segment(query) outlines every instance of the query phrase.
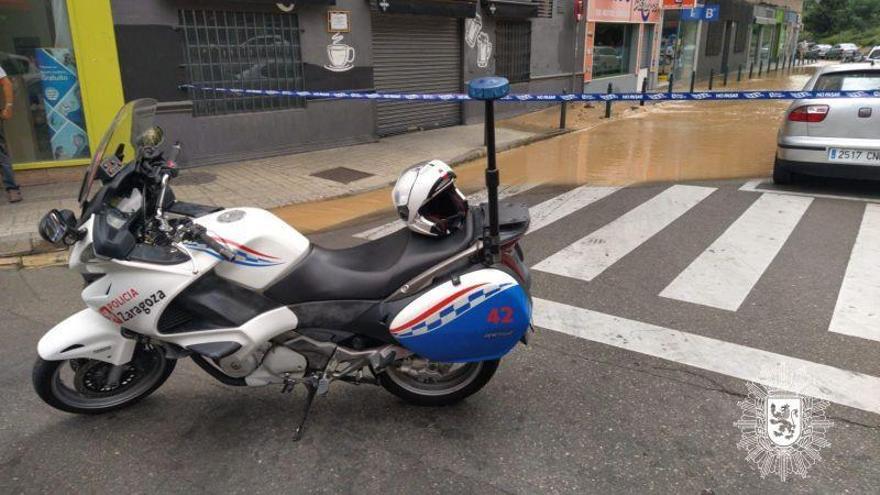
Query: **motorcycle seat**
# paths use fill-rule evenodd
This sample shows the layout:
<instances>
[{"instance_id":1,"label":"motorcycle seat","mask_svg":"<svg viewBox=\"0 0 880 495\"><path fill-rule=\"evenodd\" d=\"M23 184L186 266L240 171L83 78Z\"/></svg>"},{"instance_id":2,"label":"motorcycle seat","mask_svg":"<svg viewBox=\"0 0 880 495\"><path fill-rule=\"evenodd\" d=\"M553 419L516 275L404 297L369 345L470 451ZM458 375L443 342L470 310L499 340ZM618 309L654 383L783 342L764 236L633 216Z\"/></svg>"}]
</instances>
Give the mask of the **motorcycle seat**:
<instances>
[{"instance_id":1,"label":"motorcycle seat","mask_svg":"<svg viewBox=\"0 0 880 495\"><path fill-rule=\"evenodd\" d=\"M390 295L408 281L424 271L466 249L481 235L482 215L477 207L469 211L467 220L456 232L441 238L424 236L405 228L381 238L346 249L328 249L314 244L308 254L282 279L271 286L264 294L271 299L287 305L305 302L337 300L380 300Z\"/></svg>"}]
</instances>

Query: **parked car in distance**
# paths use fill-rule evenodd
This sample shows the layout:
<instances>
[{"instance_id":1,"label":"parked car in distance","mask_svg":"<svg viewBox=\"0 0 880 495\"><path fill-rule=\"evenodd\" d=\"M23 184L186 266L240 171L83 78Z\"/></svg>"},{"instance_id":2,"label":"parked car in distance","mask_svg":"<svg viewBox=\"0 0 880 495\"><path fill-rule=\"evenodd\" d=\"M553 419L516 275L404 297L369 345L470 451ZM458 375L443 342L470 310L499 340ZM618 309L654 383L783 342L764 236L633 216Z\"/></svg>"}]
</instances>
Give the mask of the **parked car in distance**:
<instances>
[{"instance_id":1,"label":"parked car in distance","mask_svg":"<svg viewBox=\"0 0 880 495\"><path fill-rule=\"evenodd\" d=\"M833 45L826 53L825 58L842 60L846 58L851 57L856 53L858 53L859 48L857 45L850 43L841 43Z\"/></svg>"},{"instance_id":2,"label":"parked car in distance","mask_svg":"<svg viewBox=\"0 0 880 495\"><path fill-rule=\"evenodd\" d=\"M868 53L868 54L865 58L869 61L880 61L880 45L873 47Z\"/></svg>"},{"instance_id":3,"label":"parked car in distance","mask_svg":"<svg viewBox=\"0 0 880 495\"><path fill-rule=\"evenodd\" d=\"M832 47L828 44L814 44L809 50L807 54L809 58L816 59L821 58L825 58L827 53Z\"/></svg>"},{"instance_id":4,"label":"parked car in distance","mask_svg":"<svg viewBox=\"0 0 880 495\"><path fill-rule=\"evenodd\" d=\"M880 180L880 99L876 98L796 99L788 109L778 134L773 179L776 184L788 184L798 174L815 176ZM835 91L880 90L880 64L863 63L859 64L839 64L820 67L804 87L804 91Z\"/></svg>"},{"instance_id":5,"label":"parked car in distance","mask_svg":"<svg viewBox=\"0 0 880 495\"><path fill-rule=\"evenodd\" d=\"M606 75L618 73L622 71L622 58L618 52L614 47L606 46L595 46L593 53L593 76L600 77Z\"/></svg>"}]
</instances>

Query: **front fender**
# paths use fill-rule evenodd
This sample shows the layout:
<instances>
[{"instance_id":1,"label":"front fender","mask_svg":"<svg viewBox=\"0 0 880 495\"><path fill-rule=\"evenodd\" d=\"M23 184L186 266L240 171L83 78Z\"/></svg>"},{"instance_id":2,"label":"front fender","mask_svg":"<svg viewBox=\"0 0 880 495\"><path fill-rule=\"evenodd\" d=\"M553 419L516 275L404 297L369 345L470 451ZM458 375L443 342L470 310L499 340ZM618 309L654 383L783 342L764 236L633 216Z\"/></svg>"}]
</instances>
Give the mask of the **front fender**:
<instances>
[{"instance_id":1,"label":"front fender","mask_svg":"<svg viewBox=\"0 0 880 495\"><path fill-rule=\"evenodd\" d=\"M67 318L48 331L40 340L38 344L38 353L43 360L55 361L82 358L100 360L116 365L125 364L131 360L137 341L123 337L119 326L106 319L92 309L85 309Z\"/></svg>"}]
</instances>

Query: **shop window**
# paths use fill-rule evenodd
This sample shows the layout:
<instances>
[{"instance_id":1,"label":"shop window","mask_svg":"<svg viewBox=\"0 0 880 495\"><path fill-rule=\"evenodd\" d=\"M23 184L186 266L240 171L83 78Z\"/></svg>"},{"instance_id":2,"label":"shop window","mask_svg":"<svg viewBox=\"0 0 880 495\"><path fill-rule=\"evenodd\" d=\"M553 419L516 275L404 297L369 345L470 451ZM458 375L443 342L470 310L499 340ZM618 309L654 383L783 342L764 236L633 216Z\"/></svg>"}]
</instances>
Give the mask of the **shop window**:
<instances>
[{"instance_id":1,"label":"shop window","mask_svg":"<svg viewBox=\"0 0 880 495\"><path fill-rule=\"evenodd\" d=\"M186 9L179 11L179 21L184 34L186 72L189 80L193 85L248 90L303 90L304 84L297 15L288 14ZM300 98L267 96L256 94L242 94L195 89L190 91L195 116L266 111L304 106L304 100Z\"/></svg>"},{"instance_id":2,"label":"shop window","mask_svg":"<svg viewBox=\"0 0 880 495\"><path fill-rule=\"evenodd\" d=\"M14 163L87 158L90 154L76 63L65 0L22 0L10 3L0 2L0 65L13 84L12 119L0 123L0 146L7 149Z\"/></svg>"},{"instance_id":3,"label":"shop window","mask_svg":"<svg viewBox=\"0 0 880 495\"><path fill-rule=\"evenodd\" d=\"M734 52L738 54L742 53L746 50L746 46L750 33L750 25L745 22L741 22L737 24L737 27L734 46Z\"/></svg>"},{"instance_id":4,"label":"shop window","mask_svg":"<svg viewBox=\"0 0 880 495\"><path fill-rule=\"evenodd\" d=\"M506 77L512 83L530 81L531 30L531 23L527 21L518 21L498 20L496 24L496 74Z\"/></svg>"},{"instance_id":5,"label":"shop window","mask_svg":"<svg viewBox=\"0 0 880 495\"><path fill-rule=\"evenodd\" d=\"M645 69L649 69L651 66L654 41L654 34L655 28L654 24L644 24L643 38L641 47L640 68Z\"/></svg>"},{"instance_id":6,"label":"shop window","mask_svg":"<svg viewBox=\"0 0 880 495\"><path fill-rule=\"evenodd\" d=\"M721 55L723 39L725 28L725 23L717 22L710 22L705 24L708 26L705 52L705 56L709 57Z\"/></svg>"},{"instance_id":7,"label":"shop window","mask_svg":"<svg viewBox=\"0 0 880 495\"><path fill-rule=\"evenodd\" d=\"M620 23L596 23L593 48L593 69L592 73L594 78L613 76L629 73L630 69L630 62L633 42L633 25Z\"/></svg>"}]
</instances>

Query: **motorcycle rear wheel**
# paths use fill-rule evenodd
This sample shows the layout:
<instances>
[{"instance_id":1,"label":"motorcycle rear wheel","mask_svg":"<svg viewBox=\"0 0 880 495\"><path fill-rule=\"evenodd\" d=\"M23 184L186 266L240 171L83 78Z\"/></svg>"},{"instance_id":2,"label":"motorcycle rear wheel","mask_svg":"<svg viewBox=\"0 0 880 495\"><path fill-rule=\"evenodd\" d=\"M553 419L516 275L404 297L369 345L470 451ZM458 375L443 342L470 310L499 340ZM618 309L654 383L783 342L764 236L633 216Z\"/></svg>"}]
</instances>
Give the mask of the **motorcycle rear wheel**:
<instances>
[{"instance_id":1,"label":"motorcycle rear wheel","mask_svg":"<svg viewBox=\"0 0 880 495\"><path fill-rule=\"evenodd\" d=\"M383 388L398 397L414 405L434 407L454 404L476 393L490 381L498 368L500 360L494 360L470 363L439 363L416 357L398 361L388 367L378 378Z\"/></svg>"},{"instance_id":2,"label":"motorcycle rear wheel","mask_svg":"<svg viewBox=\"0 0 880 495\"><path fill-rule=\"evenodd\" d=\"M116 385L109 385L106 380L113 365L98 360L78 359L59 361L47 361L38 357L33 368L32 377L34 389L43 401L55 408L66 412L78 414L100 414L127 407L148 396L162 385L174 370L176 364L176 360L166 358L162 349L152 346L138 345L131 361L125 364Z\"/></svg>"}]
</instances>

